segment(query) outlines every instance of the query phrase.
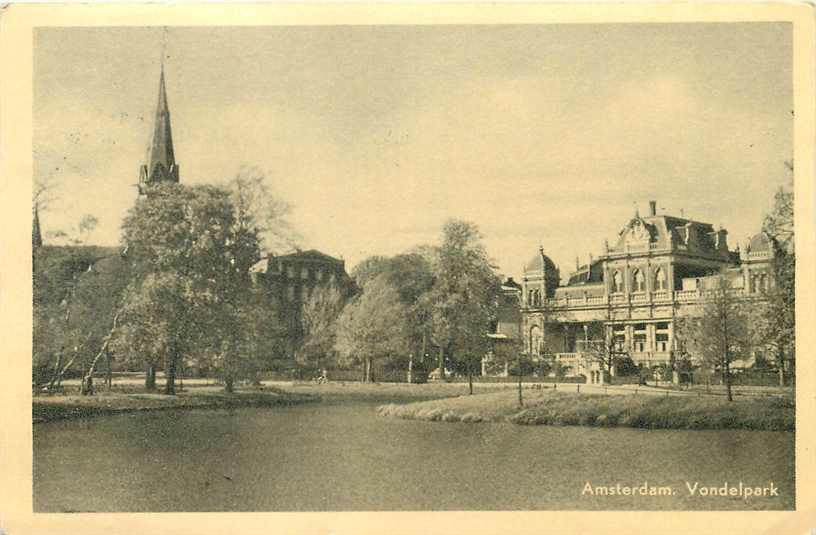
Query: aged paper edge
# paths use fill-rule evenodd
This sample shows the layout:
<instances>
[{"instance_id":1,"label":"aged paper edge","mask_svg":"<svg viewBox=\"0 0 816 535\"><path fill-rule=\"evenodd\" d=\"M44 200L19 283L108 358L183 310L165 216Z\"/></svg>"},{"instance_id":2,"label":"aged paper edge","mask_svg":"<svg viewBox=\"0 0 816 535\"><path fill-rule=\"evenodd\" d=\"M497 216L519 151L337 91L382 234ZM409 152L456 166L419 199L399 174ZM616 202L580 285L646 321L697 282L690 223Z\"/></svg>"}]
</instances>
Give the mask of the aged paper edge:
<instances>
[{"instance_id":1,"label":"aged paper edge","mask_svg":"<svg viewBox=\"0 0 816 535\"><path fill-rule=\"evenodd\" d=\"M4 261L0 273L0 309L4 335L4 366L0 378L0 534L66 533L86 534L137 533L380 533L543 533L809 533L816 528L816 431L816 363L804 351L816 345L815 317L814 232L814 11L811 5L787 3L635 4L482 4L449 4L151 5L18 5L0 7L0 166L0 196L3 200L1 240ZM796 512L598 512L558 511L524 512L232 513L90 514L32 514L32 441L30 375L31 305L30 205L32 166L31 134L32 86L32 29L37 26L202 26L444 24L537 24L663 22L726 22L731 21L790 21L793 25L795 123L794 127L797 249L797 337L801 358L797 369Z\"/></svg>"}]
</instances>

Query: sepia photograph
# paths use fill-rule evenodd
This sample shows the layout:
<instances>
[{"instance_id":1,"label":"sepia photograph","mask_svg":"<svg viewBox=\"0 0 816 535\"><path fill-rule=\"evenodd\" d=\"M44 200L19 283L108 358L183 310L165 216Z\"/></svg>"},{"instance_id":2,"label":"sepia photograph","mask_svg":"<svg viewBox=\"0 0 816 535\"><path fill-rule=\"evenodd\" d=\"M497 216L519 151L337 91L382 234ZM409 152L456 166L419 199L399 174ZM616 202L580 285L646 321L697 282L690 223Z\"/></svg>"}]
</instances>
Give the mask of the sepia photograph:
<instances>
[{"instance_id":1,"label":"sepia photograph","mask_svg":"<svg viewBox=\"0 0 816 535\"><path fill-rule=\"evenodd\" d=\"M759 21L424 24L230 24L44 25L31 29L31 498L33 516L78 513L621 511L795 511L797 507L797 278L797 240L803 239L796 214L794 23L781 19Z\"/></svg>"}]
</instances>

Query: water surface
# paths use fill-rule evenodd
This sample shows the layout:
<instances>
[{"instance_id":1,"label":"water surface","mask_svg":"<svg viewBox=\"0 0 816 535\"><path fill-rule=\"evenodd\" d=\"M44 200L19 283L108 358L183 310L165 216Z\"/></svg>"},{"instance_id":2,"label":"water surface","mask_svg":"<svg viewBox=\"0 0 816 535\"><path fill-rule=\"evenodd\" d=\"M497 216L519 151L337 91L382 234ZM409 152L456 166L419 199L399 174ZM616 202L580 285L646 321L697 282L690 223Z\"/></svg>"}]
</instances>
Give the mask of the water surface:
<instances>
[{"instance_id":1,"label":"water surface","mask_svg":"<svg viewBox=\"0 0 816 535\"><path fill-rule=\"evenodd\" d=\"M42 424L34 426L34 507L36 512L91 511L273 511L693 509L792 509L794 505L794 433L745 431L650 431L622 428L561 427L423 422L377 417L374 403L323 403L289 407L146 412ZM746 500L735 497L691 497L686 489L685 481L706 486L730 484L777 485L780 496ZM640 485L644 482L673 487L673 496L581 496L586 485Z\"/></svg>"}]
</instances>

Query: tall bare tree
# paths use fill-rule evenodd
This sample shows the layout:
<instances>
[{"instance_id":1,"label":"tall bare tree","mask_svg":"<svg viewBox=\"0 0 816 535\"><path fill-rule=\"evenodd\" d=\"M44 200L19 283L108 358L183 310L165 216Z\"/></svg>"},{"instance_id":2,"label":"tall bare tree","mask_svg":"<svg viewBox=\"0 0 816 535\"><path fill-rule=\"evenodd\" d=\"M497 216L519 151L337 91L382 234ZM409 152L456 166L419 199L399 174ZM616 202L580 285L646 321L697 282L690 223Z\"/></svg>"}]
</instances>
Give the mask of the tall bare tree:
<instances>
[{"instance_id":1,"label":"tall bare tree","mask_svg":"<svg viewBox=\"0 0 816 535\"><path fill-rule=\"evenodd\" d=\"M750 328L750 318L746 301L734 290L727 274L723 271L717 278L713 289L706 290L701 315L679 319L677 325L678 337L682 339L689 353L696 356L705 364L720 372L725 389L728 401L733 401L731 364L740 356L747 355L753 345L753 334Z\"/></svg>"},{"instance_id":2,"label":"tall bare tree","mask_svg":"<svg viewBox=\"0 0 816 535\"><path fill-rule=\"evenodd\" d=\"M795 365L795 274L794 195L792 185L780 188L775 195L773 209L764 219L763 230L771 239L774 250L774 258L772 263L773 283L765 292L766 303L760 309L759 318L761 343L773 349L776 365L779 375L779 385L784 387L786 367ZM793 171L793 164L787 164L789 171Z\"/></svg>"}]
</instances>

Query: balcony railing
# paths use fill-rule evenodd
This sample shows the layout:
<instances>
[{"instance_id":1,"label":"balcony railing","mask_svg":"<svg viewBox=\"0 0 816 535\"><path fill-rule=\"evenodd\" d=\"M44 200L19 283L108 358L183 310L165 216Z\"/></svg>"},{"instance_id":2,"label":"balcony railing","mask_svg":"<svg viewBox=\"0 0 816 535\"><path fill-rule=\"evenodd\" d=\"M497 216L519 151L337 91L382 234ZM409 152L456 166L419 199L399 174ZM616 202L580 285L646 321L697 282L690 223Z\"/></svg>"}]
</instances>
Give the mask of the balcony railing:
<instances>
[{"instance_id":1,"label":"balcony railing","mask_svg":"<svg viewBox=\"0 0 816 535\"><path fill-rule=\"evenodd\" d=\"M664 303L672 300L682 303L694 302L711 298L716 296L718 290L709 290L693 289L676 291L662 290L650 292L641 292L629 294L620 293L616 294L596 296L569 296L547 299L544 305L555 308L588 305L586 306L612 304L610 305L641 304L650 302L657 303ZM739 297L751 295L741 288L734 288L729 290L730 296ZM527 306L531 308L539 308L536 306Z\"/></svg>"},{"instance_id":2,"label":"balcony railing","mask_svg":"<svg viewBox=\"0 0 816 535\"><path fill-rule=\"evenodd\" d=\"M690 301L699 299L700 296L698 290L681 290L679 291L675 291L674 294L675 300L680 301Z\"/></svg>"}]
</instances>

